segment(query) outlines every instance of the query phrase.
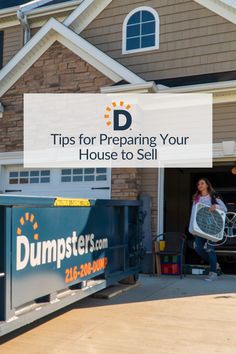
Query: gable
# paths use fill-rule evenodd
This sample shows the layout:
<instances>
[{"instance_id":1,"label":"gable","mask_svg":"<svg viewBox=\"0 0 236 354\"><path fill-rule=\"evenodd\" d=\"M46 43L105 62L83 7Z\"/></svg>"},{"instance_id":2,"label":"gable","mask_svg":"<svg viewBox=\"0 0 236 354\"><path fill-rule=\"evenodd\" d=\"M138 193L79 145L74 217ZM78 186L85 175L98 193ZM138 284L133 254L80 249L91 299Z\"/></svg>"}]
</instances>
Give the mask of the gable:
<instances>
[{"instance_id":1,"label":"gable","mask_svg":"<svg viewBox=\"0 0 236 354\"><path fill-rule=\"evenodd\" d=\"M146 80L154 80L170 78L236 70L236 25L199 4L193 0L169 0L168 2L159 0L137 0L134 4L127 0L113 0L87 28L82 32L81 36L141 77ZM122 28L123 22L127 14L135 8L143 6L144 2L146 6L154 7L160 16L160 49L150 52L122 55Z\"/></svg>"},{"instance_id":2,"label":"gable","mask_svg":"<svg viewBox=\"0 0 236 354\"><path fill-rule=\"evenodd\" d=\"M75 93L95 93L100 92L100 88L103 84L110 85L114 82L108 78L96 69L57 41L49 47L49 48L16 82L3 96L3 103L5 97L11 96L16 94L21 96L25 93L64 93L68 92Z\"/></svg>"},{"instance_id":3,"label":"gable","mask_svg":"<svg viewBox=\"0 0 236 354\"><path fill-rule=\"evenodd\" d=\"M37 59L57 40L68 48L77 55L93 66L105 75L115 82L125 79L131 83L143 83L143 80L138 76L116 61L111 58L87 41L53 18L51 18L31 39L12 59L0 72L0 96L6 92L28 68L32 66Z\"/></svg>"}]
</instances>

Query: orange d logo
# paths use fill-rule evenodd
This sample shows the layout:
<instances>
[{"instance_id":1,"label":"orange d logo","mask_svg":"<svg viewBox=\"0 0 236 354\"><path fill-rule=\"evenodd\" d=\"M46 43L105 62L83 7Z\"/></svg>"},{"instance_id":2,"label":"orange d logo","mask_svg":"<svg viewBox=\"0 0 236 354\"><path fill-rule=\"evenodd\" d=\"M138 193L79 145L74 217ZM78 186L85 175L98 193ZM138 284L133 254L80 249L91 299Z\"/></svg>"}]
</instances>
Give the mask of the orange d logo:
<instances>
[{"instance_id":1,"label":"orange d logo","mask_svg":"<svg viewBox=\"0 0 236 354\"><path fill-rule=\"evenodd\" d=\"M113 129L116 131L120 131L129 129L132 123L132 117L129 111L131 109L131 105L129 104L125 104L123 100L118 103L116 102L112 102L112 107L108 106L107 105L106 112L104 116L104 117L107 121L106 120L106 124L108 127L112 125L112 119L113 121Z\"/></svg>"}]
</instances>

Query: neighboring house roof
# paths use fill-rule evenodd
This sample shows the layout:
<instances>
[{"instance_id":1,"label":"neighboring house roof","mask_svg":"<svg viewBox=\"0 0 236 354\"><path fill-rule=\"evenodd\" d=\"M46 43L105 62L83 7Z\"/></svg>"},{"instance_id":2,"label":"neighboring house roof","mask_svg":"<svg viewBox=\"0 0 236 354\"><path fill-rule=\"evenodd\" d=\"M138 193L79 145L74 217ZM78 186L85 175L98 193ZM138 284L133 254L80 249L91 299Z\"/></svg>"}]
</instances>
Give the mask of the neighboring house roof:
<instances>
[{"instance_id":1,"label":"neighboring house roof","mask_svg":"<svg viewBox=\"0 0 236 354\"><path fill-rule=\"evenodd\" d=\"M22 5L28 3L32 2L32 0L1 0L0 5L0 9L5 9ZM48 3L49 4L41 5L44 6L52 5L65 2L74 1L72 0L53 0Z\"/></svg>"}]
</instances>

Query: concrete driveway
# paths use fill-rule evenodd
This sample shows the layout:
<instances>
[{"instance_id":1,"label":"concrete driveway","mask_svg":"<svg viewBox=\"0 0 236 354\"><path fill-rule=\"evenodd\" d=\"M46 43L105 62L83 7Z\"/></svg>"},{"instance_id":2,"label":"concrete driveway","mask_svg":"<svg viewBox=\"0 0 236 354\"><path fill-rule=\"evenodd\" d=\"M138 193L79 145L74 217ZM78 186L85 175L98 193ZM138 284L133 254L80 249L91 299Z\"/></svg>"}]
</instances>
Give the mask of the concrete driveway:
<instances>
[{"instance_id":1,"label":"concrete driveway","mask_svg":"<svg viewBox=\"0 0 236 354\"><path fill-rule=\"evenodd\" d=\"M202 277L189 276L182 280L177 277L169 277L155 278L147 276L140 276L140 286L107 300L90 298L85 299L57 315L47 319L5 338L0 348L0 354L88 354L148 354L210 354L215 353L232 354L236 353L236 277L230 276L222 276L219 281L212 283L204 282Z\"/></svg>"}]
</instances>

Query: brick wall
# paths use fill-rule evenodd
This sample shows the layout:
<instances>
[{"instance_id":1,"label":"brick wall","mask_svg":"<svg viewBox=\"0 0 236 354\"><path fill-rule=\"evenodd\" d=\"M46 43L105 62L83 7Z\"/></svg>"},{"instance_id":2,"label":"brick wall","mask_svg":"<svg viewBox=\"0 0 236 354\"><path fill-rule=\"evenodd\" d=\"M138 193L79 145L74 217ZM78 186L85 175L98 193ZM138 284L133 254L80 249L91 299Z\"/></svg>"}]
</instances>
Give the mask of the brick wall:
<instances>
[{"instance_id":1,"label":"brick wall","mask_svg":"<svg viewBox=\"0 0 236 354\"><path fill-rule=\"evenodd\" d=\"M141 192L147 193L151 199L151 223L152 235L155 235L157 231L157 187L158 169L154 168L143 168L137 169L129 168L127 169L117 168L112 170L112 199L124 199L128 200L137 199Z\"/></svg>"},{"instance_id":2,"label":"brick wall","mask_svg":"<svg viewBox=\"0 0 236 354\"><path fill-rule=\"evenodd\" d=\"M4 95L1 100L5 107L5 111L2 119L0 119L0 152L18 151L22 151L23 147L23 93L93 93L100 92L100 87L107 85L111 85L112 81L76 55L56 41L24 74Z\"/></svg>"},{"instance_id":3,"label":"brick wall","mask_svg":"<svg viewBox=\"0 0 236 354\"><path fill-rule=\"evenodd\" d=\"M133 199L137 199L141 189L141 177L140 170L138 169L129 168L125 169L120 168L116 168L112 170L112 198L115 199L127 199L131 200Z\"/></svg>"}]
</instances>

